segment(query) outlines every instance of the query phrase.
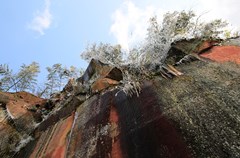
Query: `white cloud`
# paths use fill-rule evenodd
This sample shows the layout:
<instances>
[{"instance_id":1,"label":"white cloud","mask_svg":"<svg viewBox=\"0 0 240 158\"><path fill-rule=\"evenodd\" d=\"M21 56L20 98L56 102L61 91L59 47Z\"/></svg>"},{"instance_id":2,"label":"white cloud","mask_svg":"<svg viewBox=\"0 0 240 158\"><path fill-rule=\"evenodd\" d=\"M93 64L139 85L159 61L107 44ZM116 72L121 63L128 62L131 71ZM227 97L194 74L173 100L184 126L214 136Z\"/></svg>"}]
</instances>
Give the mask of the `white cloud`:
<instances>
[{"instance_id":1,"label":"white cloud","mask_svg":"<svg viewBox=\"0 0 240 158\"><path fill-rule=\"evenodd\" d=\"M31 22L31 23L28 24L28 28L39 33L40 35L44 35L45 33L44 31L50 27L52 22L52 16L50 12L50 8L51 2L50 0L45 0L45 5L43 10L41 11L37 11L35 14L35 16Z\"/></svg>"},{"instance_id":2,"label":"white cloud","mask_svg":"<svg viewBox=\"0 0 240 158\"><path fill-rule=\"evenodd\" d=\"M198 8L198 10L204 8L205 11L209 11L208 12L204 17L209 20L212 19L220 18L229 21L233 26L234 27L239 27L240 25L240 18L239 13L240 1L238 0L203 0L199 0L201 8Z\"/></svg>"},{"instance_id":3,"label":"white cloud","mask_svg":"<svg viewBox=\"0 0 240 158\"><path fill-rule=\"evenodd\" d=\"M166 2L159 0L153 0L147 1L150 3L141 3L141 8L136 6L133 2L139 5L141 1L131 0L126 0L112 15L113 23L111 27L110 32L116 39L119 44L121 44L124 49L129 50L129 47L144 39L147 31L148 23L149 18L156 14L158 18L162 18L163 14L168 11L181 10L188 10L192 9L199 15L206 12L208 12L200 18L204 18L201 20L212 20L217 18L221 18L228 21L234 27L240 29L240 17L238 13L239 11L240 1L238 0L187 0L185 4L181 1L170 0Z\"/></svg>"},{"instance_id":4,"label":"white cloud","mask_svg":"<svg viewBox=\"0 0 240 158\"><path fill-rule=\"evenodd\" d=\"M110 31L114 36L119 44L121 44L122 48L127 50L128 51L130 45L130 47L137 42L141 41L145 36L147 31L148 23L149 18L153 16L154 15L158 15L163 13L163 11L152 6L148 6L143 9L137 7L134 3L130 1L125 1L122 6L114 12L112 16L113 22Z\"/></svg>"}]
</instances>

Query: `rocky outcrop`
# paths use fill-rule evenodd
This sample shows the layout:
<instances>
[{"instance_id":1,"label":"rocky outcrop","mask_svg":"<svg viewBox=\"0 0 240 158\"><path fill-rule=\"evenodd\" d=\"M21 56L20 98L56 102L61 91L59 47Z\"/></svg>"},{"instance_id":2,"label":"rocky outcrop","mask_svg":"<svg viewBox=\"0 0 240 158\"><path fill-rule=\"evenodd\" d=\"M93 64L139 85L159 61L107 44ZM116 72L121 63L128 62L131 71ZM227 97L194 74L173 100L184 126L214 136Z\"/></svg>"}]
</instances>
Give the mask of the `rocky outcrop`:
<instances>
[{"instance_id":1,"label":"rocky outcrop","mask_svg":"<svg viewBox=\"0 0 240 158\"><path fill-rule=\"evenodd\" d=\"M221 62L225 62L230 61L240 64L240 57L239 59L240 53L240 47L234 46L221 46L217 47L214 47L200 56L207 58L208 58L215 61Z\"/></svg>"},{"instance_id":2,"label":"rocky outcrop","mask_svg":"<svg viewBox=\"0 0 240 158\"><path fill-rule=\"evenodd\" d=\"M240 149L239 143L240 138L238 129L240 128L239 115L239 110L240 100L238 96L240 95L239 87L240 79L240 66L233 63L209 63L198 61L189 64L177 67L186 74L172 80L158 80L154 81L154 87L159 97L159 102L162 106L163 115L170 120L174 125L175 129L180 132L188 147L192 152L192 157L239 157Z\"/></svg>"},{"instance_id":3,"label":"rocky outcrop","mask_svg":"<svg viewBox=\"0 0 240 158\"><path fill-rule=\"evenodd\" d=\"M20 150L21 147L26 143L31 140L31 137L34 130L38 122L36 118L38 114L30 111L28 110L37 107L35 106L41 104L45 101L44 100L33 95L25 92L11 93L4 93L0 92L0 100L1 104L0 111L0 137L2 138L0 142L0 156L3 157L9 157Z\"/></svg>"},{"instance_id":4,"label":"rocky outcrop","mask_svg":"<svg viewBox=\"0 0 240 158\"><path fill-rule=\"evenodd\" d=\"M238 61L240 57L239 47L222 45L222 41L200 41L194 40L193 46L191 41L183 41L174 45L167 60L168 68L167 73L182 73L170 79L158 75L142 82L139 95L127 96L118 86L123 78L123 72L116 67L110 66L95 60L91 61L83 76L76 80L71 79L61 93L53 95L50 100L40 99L24 92L13 94L0 93L1 107L0 111L1 127L0 134L3 138L0 145L0 153L2 157L53 157L57 158L66 157L112 157L116 158L135 157L201 157L240 157L239 133L240 125L239 117L240 93L240 65ZM173 63L178 63L174 68Z\"/></svg>"}]
</instances>

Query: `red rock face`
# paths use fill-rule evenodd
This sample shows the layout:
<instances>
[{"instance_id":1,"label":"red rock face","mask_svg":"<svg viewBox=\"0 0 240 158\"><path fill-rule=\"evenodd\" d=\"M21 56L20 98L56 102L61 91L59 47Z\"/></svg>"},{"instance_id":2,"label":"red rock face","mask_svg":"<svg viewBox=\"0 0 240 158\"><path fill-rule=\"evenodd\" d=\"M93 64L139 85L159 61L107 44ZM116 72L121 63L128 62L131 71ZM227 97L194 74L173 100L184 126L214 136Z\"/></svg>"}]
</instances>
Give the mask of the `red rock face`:
<instances>
[{"instance_id":1,"label":"red rock face","mask_svg":"<svg viewBox=\"0 0 240 158\"><path fill-rule=\"evenodd\" d=\"M103 78L96 80L93 84L91 88L92 90L92 92L98 92L103 90L109 87L116 85L120 84L119 83L118 81L107 78Z\"/></svg>"},{"instance_id":2,"label":"red rock face","mask_svg":"<svg viewBox=\"0 0 240 158\"><path fill-rule=\"evenodd\" d=\"M33 115L26 109L44 101L25 92L14 94L9 94L10 101L7 103L6 107L17 127L33 133L35 140L29 143L16 157L47 157L51 158L76 157L124 158L139 157L151 157L186 158L191 157L192 153L183 140L182 136L176 130L174 125L162 113L161 108L164 106L159 103L159 99L150 82L145 82L141 88L142 90L139 97L136 96L130 97L123 92L116 89L94 94L85 101L79 101L78 96L72 96L61 102L61 108L50 115L46 120L42 121L38 127L32 131L33 123L32 125ZM84 75L79 79L83 84L92 81L90 85L92 92L99 92L112 86L117 85L122 78L122 74L120 70L102 63L98 61L92 60ZM240 48L233 46L213 46L215 43L208 42L204 42L195 53L199 54L203 57L220 62L232 61L240 64ZM13 127L2 122L0 129L0 137L9 133L17 139L20 139L18 134ZM177 76L182 74L173 67L169 65L170 71ZM0 113L3 117L1 119L5 118L5 114ZM69 87L70 91L72 91L73 87ZM18 143L14 143L10 146L14 146ZM9 140L5 139L6 143Z\"/></svg>"},{"instance_id":3,"label":"red rock face","mask_svg":"<svg viewBox=\"0 0 240 158\"><path fill-rule=\"evenodd\" d=\"M120 127L120 135L119 139L122 152L124 157L174 157L190 157L190 151L188 151L186 146L181 137L174 128L172 124L163 116L160 109L162 105L159 105L157 97L155 93L152 89L150 83L145 83L142 88L143 90L139 97L139 98L135 96L131 98L127 97L124 93L120 93L115 102L117 111L119 115Z\"/></svg>"},{"instance_id":4,"label":"red rock face","mask_svg":"<svg viewBox=\"0 0 240 158\"><path fill-rule=\"evenodd\" d=\"M29 133L33 131L35 124L36 123L34 118L33 113L28 110L29 109L36 106L36 104L40 104L44 102L44 99L39 98L29 93L25 92L18 92L16 93L4 93L9 97L9 101L6 105L6 110L12 121L14 122L15 126L16 129L21 132Z\"/></svg>"},{"instance_id":5,"label":"red rock face","mask_svg":"<svg viewBox=\"0 0 240 158\"><path fill-rule=\"evenodd\" d=\"M119 120L119 116L117 112L117 108L116 110L115 106L112 106L110 112L110 116L109 120L111 125L110 132L111 130L110 134L112 139L112 146L111 157L120 158L124 157L123 156L123 152L122 154L120 139L119 137L120 131L119 126L120 128Z\"/></svg>"},{"instance_id":6,"label":"red rock face","mask_svg":"<svg viewBox=\"0 0 240 158\"><path fill-rule=\"evenodd\" d=\"M28 110L26 109L33 107L37 104L41 104L44 100L26 92L10 93L6 93L0 92L1 97L5 96L5 99L4 104L6 105L1 105L0 110L0 135L1 139L0 152L0 157L7 157L8 154L15 151L18 146L20 145L20 140L25 139L24 136L28 136L34 130L36 122L35 122L33 114Z\"/></svg>"},{"instance_id":7,"label":"red rock face","mask_svg":"<svg viewBox=\"0 0 240 158\"><path fill-rule=\"evenodd\" d=\"M49 128L44 132L41 135L37 142L31 155L29 156L32 158L39 157L64 158L67 153L65 152L67 151L68 139L67 139L71 129L74 117L74 115L72 115L65 119L60 121L53 126Z\"/></svg>"},{"instance_id":8,"label":"red rock face","mask_svg":"<svg viewBox=\"0 0 240 158\"><path fill-rule=\"evenodd\" d=\"M50 127L46 130L39 133L40 137L35 142L27 151L30 155L30 157L49 157L53 158L70 157L99 157L103 158L108 157L116 158L135 157L168 157L170 158L181 157L185 158L190 157L191 153L187 148L181 137L170 122L162 115L156 95L152 89L151 84L147 83L142 88L142 92L139 97L135 96L129 98L125 93L116 91L110 91L100 95L95 95L86 101L76 110L75 114L65 119L59 121L54 125ZM117 96L114 95L118 92Z\"/></svg>"},{"instance_id":9,"label":"red rock face","mask_svg":"<svg viewBox=\"0 0 240 158\"><path fill-rule=\"evenodd\" d=\"M100 96L94 96L79 107L76 112L77 116L71 132L71 136L67 151L67 157L112 157L116 158L129 157L134 157L137 155L144 157L190 157L190 151L188 151L186 146L181 137L167 119L162 116L155 93L151 88L151 85L147 84L143 88L143 90L140 96L128 97L122 92L118 93L117 98L115 95L117 91L112 92L108 92Z\"/></svg>"},{"instance_id":10,"label":"red rock face","mask_svg":"<svg viewBox=\"0 0 240 158\"><path fill-rule=\"evenodd\" d=\"M214 47L210 50L200 55L206 58L208 58L215 61L221 62L225 62L229 61L234 62L240 64L240 47L234 46L216 46Z\"/></svg>"},{"instance_id":11,"label":"red rock face","mask_svg":"<svg viewBox=\"0 0 240 158\"><path fill-rule=\"evenodd\" d=\"M216 41L204 41L200 46L195 49L197 50L193 50L195 51L193 52L198 54L207 49L213 48L212 47L216 44L220 42Z\"/></svg>"},{"instance_id":12,"label":"red rock face","mask_svg":"<svg viewBox=\"0 0 240 158\"><path fill-rule=\"evenodd\" d=\"M40 104L45 100L40 98L39 98L29 93L25 92L19 92L15 93L4 93L9 97L9 101L6 107L10 113L14 118L18 118L25 114L29 112L27 109L32 107L36 105L36 104Z\"/></svg>"}]
</instances>

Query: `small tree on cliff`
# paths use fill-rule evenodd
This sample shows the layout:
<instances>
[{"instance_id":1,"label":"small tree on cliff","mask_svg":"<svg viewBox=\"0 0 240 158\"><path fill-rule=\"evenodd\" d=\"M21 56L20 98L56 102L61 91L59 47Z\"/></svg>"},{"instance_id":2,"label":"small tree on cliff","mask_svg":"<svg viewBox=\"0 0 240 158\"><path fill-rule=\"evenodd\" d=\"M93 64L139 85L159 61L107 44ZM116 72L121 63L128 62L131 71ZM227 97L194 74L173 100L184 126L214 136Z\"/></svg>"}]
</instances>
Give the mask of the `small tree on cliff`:
<instances>
[{"instance_id":1,"label":"small tree on cliff","mask_svg":"<svg viewBox=\"0 0 240 158\"><path fill-rule=\"evenodd\" d=\"M60 91L63 86L64 80L67 78L68 72L63 66L62 68L62 65L58 63L59 64L55 64L51 67L47 67L48 75L47 77L46 88L49 92L51 94L57 91Z\"/></svg>"},{"instance_id":2,"label":"small tree on cliff","mask_svg":"<svg viewBox=\"0 0 240 158\"><path fill-rule=\"evenodd\" d=\"M83 74L83 70L81 69L79 69L73 66L70 66L70 68L65 67L67 66L61 66L63 65L58 63L53 65L51 66L53 67L47 67L48 74L47 76L47 80L44 87L42 88L39 87L38 97L39 96L43 96L47 98L53 93L61 91L64 86L67 82L69 78L77 78Z\"/></svg>"},{"instance_id":3,"label":"small tree on cliff","mask_svg":"<svg viewBox=\"0 0 240 158\"><path fill-rule=\"evenodd\" d=\"M6 77L6 75L9 74L9 70L10 72L8 65L4 64L1 64L0 67L0 78L1 76L0 81L0 91L4 91L5 88L4 88L6 84L6 78L4 80L4 75Z\"/></svg>"},{"instance_id":4,"label":"small tree on cliff","mask_svg":"<svg viewBox=\"0 0 240 158\"><path fill-rule=\"evenodd\" d=\"M122 46L118 45L113 46L109 44L105 44L101 43L98 45L95 43L87 47L85 51L81 54L81 57L86 60L89 61L93 58L97 60L99 60L103 62L103 63L107 63L113 65L121 65L123 61L122 59L123 55L122 50L121 52L121 47Z\"/></svg>"},{"instance_id":5,"label":"small tree on cliff","mask_svg":"<svg viewBox=\"0 0 240 158\"><path fill-rule=\"evenodd\" d=\"M11 91L11 90L16 92L21 91L25 91L34 92L36 84L37 84L37 76L40 71L39 70L39 64L35 62L30 63L32 64L27 65L23 64L20 69L18 73L14 74L12 70L8 69L8 68L4 70L4 73L1 73L2 77L0 79L1 85L1 89L4 91Z\"/></svg>"},{"instance_id":6,"label":"small tree on cliff","mask_svg":"<svg viewBox=\"0 0 240 158\"><path fill-rule=\"evenodd\" d=\"M24 91L29 90L34 93L35 87L37 84L37 78L38 74L40 71L39 64L35 62L33 62L29 65L27 65L23 64L20 69L19 73L17 75L17 80L16 84L18 88L18 91Z\"/></svg>"}]
</instances>

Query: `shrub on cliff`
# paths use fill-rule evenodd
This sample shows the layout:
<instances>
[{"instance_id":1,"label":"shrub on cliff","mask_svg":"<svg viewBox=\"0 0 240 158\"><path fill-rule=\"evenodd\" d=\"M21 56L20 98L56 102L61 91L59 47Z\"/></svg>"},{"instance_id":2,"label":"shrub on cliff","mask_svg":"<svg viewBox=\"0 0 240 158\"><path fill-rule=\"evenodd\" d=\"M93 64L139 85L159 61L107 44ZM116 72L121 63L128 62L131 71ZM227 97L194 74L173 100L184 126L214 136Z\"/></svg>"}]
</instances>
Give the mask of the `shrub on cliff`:
<instances>
[{"instance_id":1,"label":"shrub on cliff","mask_svg":"<svg viewBox=\"0 0 240 158\"><path fill-rule=\"evenodd\" d=\"M197 16L193 11L176 11L164 14L163 19L161 23L159 23L157 16L150 18L149 22L149 26L147 32L146 39L144 39L142 45L134 48L128 52L124 53L120 45L112 46L110 44L106 44L100 43L99 45L95 44L90 45L86 49L81 55L82 58L89 61L93 58L109 64L117 66L127 64L133 64L136 66L140 66L150 64L162 64L164 63L173 42L183 39L190 39L194 38L203 39L221 38L225 32L225 28L228 24L224 21L220 19L213 20L209 22L201 22L200 19L201 15Z\"/></svg>"},{"instance_id":2,"label":"shrub on cliff","mask_svg":"<svg viewBox=\"0 0 240 158\"><path fill-rule=\"evenodd\" d=\"M174 12L165 14L161 23L159 23L156 16L150 18L149 22L150 24L147 30L147 34L146 38L141 46L134 48L128 52L124 52L119 45L113 46L106 44L100 43L99 45L95 44L89 46L81 55L82 58L89 61L93 58L99 60L103 62L117 67L122 70L123 74L122 89L124 92L132 94L132 90L137 93L140 91L139 86L141 79L151 75L152 72L156 73L157 71L161 73L165 71L166 67L164 65L170 49L172 44L173 43L182 39L189 39L196 38L202 40L220 38L220 35L224 33L224 29L228 24L220 19L214 20L210 22L201 22L200 19L201 16L196 17L195 13L192 11L182 11L180 12L176 11Z\"/></svg>"},{"instance_id":3,"label":"shrub on cliff","mask_svg":"<svg viewBox=\"0 0 240 158\"><path fill-rule=\"evenodd\" d=\"M205 39L220 38L223 33L224 33L224 29L227 25L227 23L221 19L217 19L210 22L200 22L199 17L196 17L196 14L192 11L187 11L189 12L184 11L178 12L176 11L171 13L167 13L164 15L163 20L160 24L157 20L157 16L150 18L150 25L147 31L147 36L142 46L138 50L138 54L141 54L139 61L141 61L141 64L163 64L166 58L171 47L171 44L177 41L184 39L189 39L196 38L200 40Z\"/></svg>"},{"instance_id":4,"label":"shrub on cliff","mask_svg":"<svg viewBox=\"0 0 240 158\"><path fill-rule=\"evenodd\" d=\"M117 45L113 46L109 44L105 44L101 43L98 45L95 43L93 44L88 46L85 51L81 54L81 56L84 60L89 61L93 58L97 60L99 60L103 62L103 63L107 63L111 65L121 65L123 61L123 54L121 50L121 46L119 45Z\"/></svg>"}]
</instances>

